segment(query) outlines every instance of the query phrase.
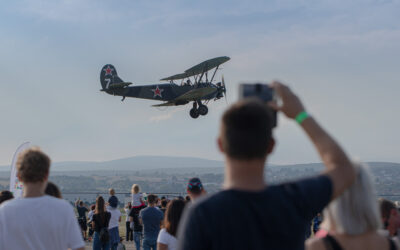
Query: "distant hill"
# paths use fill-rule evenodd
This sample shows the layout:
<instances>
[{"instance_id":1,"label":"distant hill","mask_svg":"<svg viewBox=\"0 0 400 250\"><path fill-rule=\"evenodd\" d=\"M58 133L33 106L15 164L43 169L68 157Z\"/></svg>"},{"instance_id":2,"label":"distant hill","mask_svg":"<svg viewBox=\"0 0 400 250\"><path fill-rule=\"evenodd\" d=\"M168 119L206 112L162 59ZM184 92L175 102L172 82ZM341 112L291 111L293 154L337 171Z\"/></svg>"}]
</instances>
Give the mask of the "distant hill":
<instances>
[{"instance_id":1,"label":"distant hill","mask_svg":"<svg viewBox=\"0 0 400 250\"><path fill-rule=\"evenodd\" d=\"M57 162L52 164L52 171L128 171L147 170L156 169L196 168L194 169L203 168L222 168L225 164L221 161L210 160L192 157L179 157L157 156L136 156L132 157L119 159L109 161L99 162L72 161L66 162ZM0 166L0 171L10 171L10 166Z\"/></svg>"},{"instance_id":2,"label":"distant hill","mask_svg":"<svg viewBox=\"0 0 400 250\"><path fill-rule=\"evenodd\" d=\"M58 162L52 164L52 172L91 172L93 171L106 172L110 171L115 172L145 171L166 170L174 171L178 172L182 171L186 172L190 171L203 172L223 172L224 162L193 157L180 157L158 156L136 156L132 157L100 162L80 161ZM305 164L279 165L268 165L268 169L281 170L289 168L299 170L311 169L315 171L319 171L323 169L323 163L307 163ZM382 162L369 162L369 164L373 170L383 168L388 170L393 169L400 169L400 163ZM0 166L0 172L9 172L11 166Z\"/></svg>"}]
</instances>

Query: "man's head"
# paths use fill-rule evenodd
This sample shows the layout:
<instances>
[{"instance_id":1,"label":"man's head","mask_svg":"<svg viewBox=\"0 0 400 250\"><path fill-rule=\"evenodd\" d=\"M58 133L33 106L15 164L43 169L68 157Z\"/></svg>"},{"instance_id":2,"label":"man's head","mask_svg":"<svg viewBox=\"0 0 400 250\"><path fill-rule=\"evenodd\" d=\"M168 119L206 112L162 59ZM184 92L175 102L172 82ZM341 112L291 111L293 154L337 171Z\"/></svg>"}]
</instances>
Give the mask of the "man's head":
<instances>
[{"instance_id":1,"label":"man's head","mask_svg":"<svg viewBox=\"0 0 400 250\"><path fill-rule=\"evenodd\" d=\"M147 197L148 204L151 205L155 205L155 204L157 201L157 196L153 194L149 194Z\"/></svg>"},{"instance_id":2,"label":"man's head","mask_svg":"<svg viewBox=\"0 0 400 250\"><path fill-rule=\"evenodd\" d=\"M14 197L12 193L13 192L11 192L7 190L4 190L0 192L0 204L7 200L13 199Z\"/></svg>"},{"instance_id":3,"label":"man's head","mask_svg":"<svg viewBox=\"0 0 400 250\"><path fill-rule=\"evenodd\" d=\"M382 221L385 229L389 230L389 232L391 235L396 233L398 226L399 228L400 217L396 207L394 203L388 200L384 199L380 199L379 201L381 214Z\"/></svg>"},{"instance_id":4,"label":"man's head","mask_svg":"<svg viewBox=\"0 0 400 250\"><path fill-rule=\"evenodd\" d=\"M199 196L203 195L204 189L200 179L196 177L190 179L187 185L187 192L188 194L193 200Z\"/></svg>"},{"instance_id":5,"label":"man's head","mask_svg":"<svg viewBox=\"0 0 400 250\"><path fill-rule=\"evenodd\" d=\"M169 202L165 199L161 199L161 206L162 208L166 208L166 207L168 203Z\"/></svg>"},{"instance_id":6,"label":"man's head","mask_svg":"<svg viewBox=\"0 0 400 250\"><path fill-rule=\"evenodd\" d=\"M109 194L113 196L114 194L115 196L115 190L112 188L109 189Z\"/></svg>"},{"instance_id":7,"label":"man's head","mask_svg":"<svg viewBox=\"0 0 400 250\"><path fill-rule=\"evenodd\" d=\"M256 99L247 99L236 103L229 108L224 114L222 118L219 138L218 143L220 150L230 158L240 160L245 160L264 159L272 151L274 144L272 137L272 132L273 122L272 115L266 104Z\"/></svg>"},{"instance_id":8,"label":"man's head","mask_svg":"<svg viewBox=\"0 0 400 250\"><path fill-rule=\"evenodd\" d=\"M48 178L50 166L51 161L49 157L38 148L31 148L24 151L19 155L16 166L17 167L18 175L19 180L26 184L27 183L33 183L46 182Z\"/></svg>"}]
</instances>

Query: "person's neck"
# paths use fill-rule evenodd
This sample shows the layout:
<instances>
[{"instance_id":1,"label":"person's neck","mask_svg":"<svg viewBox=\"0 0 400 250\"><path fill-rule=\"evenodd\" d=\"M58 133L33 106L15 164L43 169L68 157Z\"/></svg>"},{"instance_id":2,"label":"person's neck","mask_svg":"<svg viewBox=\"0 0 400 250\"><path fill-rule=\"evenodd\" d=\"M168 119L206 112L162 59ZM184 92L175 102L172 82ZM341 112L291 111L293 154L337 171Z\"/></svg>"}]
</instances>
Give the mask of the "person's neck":
<instances>
[{"instance_id":1,"label":"person's neck","mask_svg":"<svg viewBox=\"0 0 400 250\"><path fill-rule=\"evenodd\" d=\"M148 204L149 207L155 207L157 205L154 203L152 204Z\"/></svg>"},{"instance_id":2,"label":"person's neck","mask_svg":"<svg viewBox=\"0 0 400 250\"><path fill-rule=\"evenodd\" d=\"M266 159L240 160L230 158L226 156L225 176L224 185L224 189L234 189L248 191L260 191L266 188L266 184L264 178L264 166Z\"/></svg>"},{"instance_id":3,"label":"person's neck","mask_svg":"<svg viewBox=\"0 0 400 250\"><path fill-rule=\"evenodd\" d=\"M37 183L24 183L24 186L23 197L26 198L40 197L45 195L45 187L47 183L39 182L35 182Z\"/></svg>"}]
</instances>

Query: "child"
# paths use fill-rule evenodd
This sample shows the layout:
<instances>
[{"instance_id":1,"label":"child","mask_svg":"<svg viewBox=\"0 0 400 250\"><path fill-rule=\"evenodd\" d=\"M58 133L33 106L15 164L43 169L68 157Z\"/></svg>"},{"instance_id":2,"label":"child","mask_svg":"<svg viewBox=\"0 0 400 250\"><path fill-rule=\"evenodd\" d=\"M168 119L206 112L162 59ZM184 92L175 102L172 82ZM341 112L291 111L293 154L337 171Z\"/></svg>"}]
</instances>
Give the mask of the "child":
<instances>
[{"instance_id":1,"label":"child","mask_svg":"<svg viewBox=\"0 0 400 250\"><path fill-rule=\"evenodd\" d=\"M118 204L118 199L115 195L115 190L112 188L110 188L109 191L110 197L108 201L109 205L113 208L117 208Z\"/></svg>"},{"instance_id":2,"label":"child","mask_svg":"<svg viewBox=\"0 0 400 250\"><path fill-rule=\"evenodd\" d=\"M140 189L139 185L133 183L131 191L132 195L132 209L136 210L134 211L140 211L143 207L144 209L145 204L142 198L143 198L143 196L141 192L140 194Z\"/></svg>"}]
</instances>

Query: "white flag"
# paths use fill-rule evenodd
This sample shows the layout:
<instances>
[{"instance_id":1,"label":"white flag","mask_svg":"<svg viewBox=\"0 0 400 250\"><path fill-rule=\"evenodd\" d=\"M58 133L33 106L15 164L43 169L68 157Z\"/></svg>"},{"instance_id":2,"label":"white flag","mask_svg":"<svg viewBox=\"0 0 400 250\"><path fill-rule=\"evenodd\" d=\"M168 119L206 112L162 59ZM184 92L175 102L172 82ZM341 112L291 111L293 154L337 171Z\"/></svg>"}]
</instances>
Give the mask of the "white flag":
<instances>
[{"instance_id":1,"label":"white flag","mask_svg":"<svg viewBox=\"0 0 400 250\"><path fill-rule=\"evenodd\" d=\"M18 157L19 154L26 149L28 149L30 146L30 142L25 142L18 147L14 155L11 166L10 186L10 192L12 192L15 198L18 198L22 196L23 190L23 184L18 180L17 173L16 164Z\"/></svg>"}]
</instances>

